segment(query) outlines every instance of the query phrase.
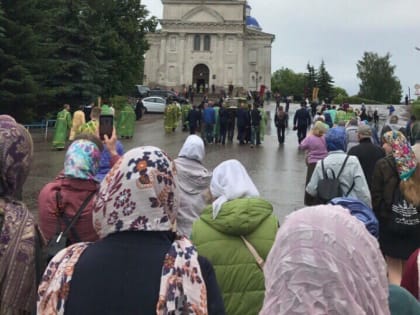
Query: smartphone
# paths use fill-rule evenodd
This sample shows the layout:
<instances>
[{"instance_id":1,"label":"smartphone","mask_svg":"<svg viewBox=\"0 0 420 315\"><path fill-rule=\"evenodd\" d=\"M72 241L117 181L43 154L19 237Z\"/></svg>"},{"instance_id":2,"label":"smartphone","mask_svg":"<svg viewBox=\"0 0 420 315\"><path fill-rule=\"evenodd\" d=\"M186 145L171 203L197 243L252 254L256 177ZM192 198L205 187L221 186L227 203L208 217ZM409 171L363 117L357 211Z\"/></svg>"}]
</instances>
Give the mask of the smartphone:
<instances>
[{"instance_id":1,"label":"smartphone","mask_svg":"<svg viewBox=\"0 0 420 315\"><path fill-rule=\"evenodd\" d=\"M109 139L110 138L112 137L113 129L113 119L114 119L113 115L100 115L99 120L99 131L100 139L103 140L104 140L104 135L107 135Z\"/></svg>"}]
</instances>

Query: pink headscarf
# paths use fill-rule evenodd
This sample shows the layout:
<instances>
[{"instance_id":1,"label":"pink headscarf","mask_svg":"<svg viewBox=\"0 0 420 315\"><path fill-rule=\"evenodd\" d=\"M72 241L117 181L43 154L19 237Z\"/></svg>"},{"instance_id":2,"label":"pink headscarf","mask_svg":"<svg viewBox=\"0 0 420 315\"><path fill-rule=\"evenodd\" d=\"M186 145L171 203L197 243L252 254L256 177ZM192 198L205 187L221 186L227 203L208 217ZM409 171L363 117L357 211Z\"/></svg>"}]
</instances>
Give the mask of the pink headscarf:
<instances>
[{"instance_id":1,"label":"pink headscarf","mask_svg":"<svg viewBox=\"0 0 420 315\"><path fill-rule=\"evenodd\" d=\"M304 208L289 215L277 234L276 240L268 256L264 270L266 290L264 304L259 315L304 314L359 314L385 315L390 314L388 303L388 285L386 273L386 265L379 248L378 242L367 230L364 225L355 218L345 209L340 206L323 205L314 207Z\"/></svg>"}]
</instances>

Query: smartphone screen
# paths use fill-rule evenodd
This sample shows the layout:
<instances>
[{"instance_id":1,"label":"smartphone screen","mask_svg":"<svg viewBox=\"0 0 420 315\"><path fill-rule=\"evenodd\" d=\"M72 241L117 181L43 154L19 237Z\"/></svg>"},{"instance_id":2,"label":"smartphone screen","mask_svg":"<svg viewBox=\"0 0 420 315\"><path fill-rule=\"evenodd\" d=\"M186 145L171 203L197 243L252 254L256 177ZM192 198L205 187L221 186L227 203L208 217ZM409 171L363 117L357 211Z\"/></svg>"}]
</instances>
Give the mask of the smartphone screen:
<instances>
[{"instance_id":1,"label":"smartphone screen","mask_svg":"<svg viewBox=\"0 0 420 315\"><path fill-rule=\"evenodd\" d=\"M100 139L104 141L104 137L105 133L110 139L112 137L113 127L113 121L114 117L111 115L101 115L99 119L99 131Z\"/></svg>"}]
</instances>

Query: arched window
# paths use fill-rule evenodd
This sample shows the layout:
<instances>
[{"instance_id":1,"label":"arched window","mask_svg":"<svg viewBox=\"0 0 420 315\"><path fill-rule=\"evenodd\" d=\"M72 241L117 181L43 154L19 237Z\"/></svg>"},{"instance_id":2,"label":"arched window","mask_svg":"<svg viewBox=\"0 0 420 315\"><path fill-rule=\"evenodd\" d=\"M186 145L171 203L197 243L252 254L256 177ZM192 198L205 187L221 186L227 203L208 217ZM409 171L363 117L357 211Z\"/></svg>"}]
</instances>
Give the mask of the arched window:
<instances>
[{"instance_id":1,"label":"arched window","mask_svg":"<svg viewBox=\"0 0 420 315\"><path fill-rule=\"evenodd\" d=\"M204 49L205 51L209 51L210 49L211 44L211 40L210 35L205 35L204 38Z\"/></svg>"},{"instance_id":2,"label":"arched window","mask_svg":"<svg viewBox=\"0 0 420 315\"><path fill-rule=\"evenodd\" d=\"M201 42L201 36L199 35L195 35L194 38L194 50L198 51L200 50Z\"/></svg>"}]
</instances>

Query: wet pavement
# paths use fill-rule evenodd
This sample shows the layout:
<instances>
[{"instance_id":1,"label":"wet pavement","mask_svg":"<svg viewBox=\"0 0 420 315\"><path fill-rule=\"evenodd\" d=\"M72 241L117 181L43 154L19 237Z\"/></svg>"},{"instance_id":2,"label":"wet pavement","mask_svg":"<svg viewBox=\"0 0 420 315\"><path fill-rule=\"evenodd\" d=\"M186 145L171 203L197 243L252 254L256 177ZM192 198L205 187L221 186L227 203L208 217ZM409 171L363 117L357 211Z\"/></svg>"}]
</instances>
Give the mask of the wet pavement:
<instances>
[{"instance_id":1,"label":"wet pavement","mask_svg":"<svg viewBox=\"0 0 420 315\"><path fill-rule=\"evenodd\" d=\"M245 166L263 198L272 203L275 213L279 218L281 222L287 214L303 206L304 187L306 172L305 153L298 150L297 133L290 128L286 131L286 139L284 144L279 145L274 124L273 116L275 104L265 105L265 110L270 112L270 117L267 126L263 145L251 149L248 145L240 145L235 141L226 145L212 144L206 146L206 156L203 164L211 170L224 160L237 159ZM63 166L65 151L52 151L51 146L51 133L48 137L48 142L44 141L42 131L31 131L34 140L35 152L31 172L24 187L24 200L30 210L37 216L37 197L40 189L60 172ZM151 145L157 146L167 152L172 158L176 157L182 145L189 133L178 130L171 134L165 134L163 126L163 115L155 114L146 114L141 121L136 122L136 130L133 139L121 141L126 151L136 146ZM289 118L292 122L294 113L298 106L294 104L290 107ZM386 109L382 108L382 118L386 116ZM398 113L403 113L404 107L396 109ZM289 126L293 126L290 121Z\"/></svg>"}]
</instances>

